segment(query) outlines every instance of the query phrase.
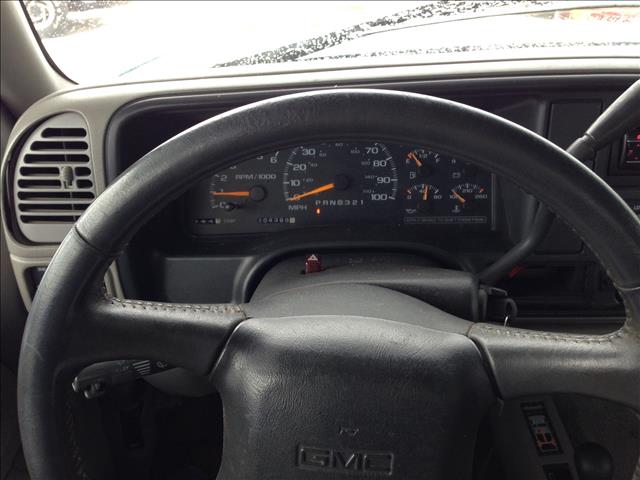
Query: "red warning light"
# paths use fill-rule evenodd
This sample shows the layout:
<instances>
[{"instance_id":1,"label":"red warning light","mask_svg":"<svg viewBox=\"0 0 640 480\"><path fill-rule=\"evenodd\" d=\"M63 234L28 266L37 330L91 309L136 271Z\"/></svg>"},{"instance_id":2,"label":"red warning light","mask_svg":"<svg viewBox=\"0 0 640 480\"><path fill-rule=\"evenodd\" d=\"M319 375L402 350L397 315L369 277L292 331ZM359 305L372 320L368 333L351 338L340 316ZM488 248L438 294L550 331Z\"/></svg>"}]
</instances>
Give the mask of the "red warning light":
<instances>
[{"instance_id":1,"label":"red warning light","mask_svg":"<svg viewBox=\"0 0 640 480\"><path fill-rule=\"evenodd\" d=\"M306 256L305 261L305 270L304 270L306 274L315 273L322 271L322 264L319 255L315 254L311 254Z\"/></svg>"}]
</instances>

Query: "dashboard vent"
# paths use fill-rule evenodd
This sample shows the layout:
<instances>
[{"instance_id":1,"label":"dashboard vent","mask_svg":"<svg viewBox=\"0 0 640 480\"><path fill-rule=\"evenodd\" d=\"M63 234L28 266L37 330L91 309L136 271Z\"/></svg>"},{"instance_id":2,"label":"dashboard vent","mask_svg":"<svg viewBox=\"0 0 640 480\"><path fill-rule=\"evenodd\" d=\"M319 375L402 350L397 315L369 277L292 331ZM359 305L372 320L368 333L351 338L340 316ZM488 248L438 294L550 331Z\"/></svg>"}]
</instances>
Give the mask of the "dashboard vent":
<instances>
[{"instance_id":1,"label":"dashboard vent","mask_svg":"<svg viewBox=\"0 0 640 480\"><path fill-rule=\"evenodd\" d=\"M56 243L62 240L73 224L96 197L87 126L83 117L75 113L64 113L51 118L38 127L27 139L18 157L14 174L14 203L16 210L15 214L21 231L26 238L37 243Z\"/></svg>"}]
</instances>

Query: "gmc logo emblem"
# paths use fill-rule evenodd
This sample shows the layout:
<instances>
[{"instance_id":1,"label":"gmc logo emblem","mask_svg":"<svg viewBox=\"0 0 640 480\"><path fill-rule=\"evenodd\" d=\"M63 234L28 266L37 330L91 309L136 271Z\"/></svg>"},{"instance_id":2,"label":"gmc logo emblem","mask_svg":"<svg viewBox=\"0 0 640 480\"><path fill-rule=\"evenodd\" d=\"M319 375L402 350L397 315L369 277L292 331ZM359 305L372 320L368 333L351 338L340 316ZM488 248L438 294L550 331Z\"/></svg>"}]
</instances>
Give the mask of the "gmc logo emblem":
<instances>
[{"instance_id":1,"label":"gmc logo emblem","mask_svg":"<svg viewBox=\"0 0 640 480\"><path fill-rule=\"evenodd\" d=\"M302 469L321 470L330 473L362 473L360 474L373 473L391 476L393 472L394 455L390 452L355 451L349 450L305 446L299 445L297 452L297 466Z\"/></svg>"}]
</instances>

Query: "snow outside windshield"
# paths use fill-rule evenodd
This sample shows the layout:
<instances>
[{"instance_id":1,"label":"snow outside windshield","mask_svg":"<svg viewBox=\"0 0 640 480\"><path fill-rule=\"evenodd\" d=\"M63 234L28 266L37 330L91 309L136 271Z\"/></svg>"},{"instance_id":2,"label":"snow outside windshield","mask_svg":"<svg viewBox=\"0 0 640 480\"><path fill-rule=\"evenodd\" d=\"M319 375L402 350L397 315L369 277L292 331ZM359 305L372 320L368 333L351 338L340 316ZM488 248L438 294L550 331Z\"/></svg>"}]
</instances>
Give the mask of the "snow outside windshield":
<instances>
[{"instance_id":1,"label":"snow outside windshield","mask_svg":"<svg viewBox=\"0 0 640 480\"><path fill-rule=\"evenodd\" d=\"M638 57L640 53L640 2L528 1L467 1L281 2L129 1L123 0L93 1L24 0L23 5L53 62L75 82L91 84L206 76L377 66L426 64L486 60L580 57Z\"/></svg>"}]
</instances>

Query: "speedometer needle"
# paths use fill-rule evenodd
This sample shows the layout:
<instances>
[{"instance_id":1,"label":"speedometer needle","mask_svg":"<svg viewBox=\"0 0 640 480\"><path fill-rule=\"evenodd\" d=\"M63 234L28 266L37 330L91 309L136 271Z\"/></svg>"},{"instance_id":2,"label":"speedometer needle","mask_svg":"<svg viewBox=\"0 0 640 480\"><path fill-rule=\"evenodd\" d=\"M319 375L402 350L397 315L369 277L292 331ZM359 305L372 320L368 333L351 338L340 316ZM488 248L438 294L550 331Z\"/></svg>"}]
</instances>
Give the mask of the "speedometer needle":
<instances>
[{"instance_id":1,"label":"speedometer needle","mask_svg":"<svg viewBox=\"0 0 640 480\"><path fill-rule=\"evenodd\" d=\"M316 188L307 192L295 195L286 200L290 202L297 201L303 198L321 193L325 191L331 190L335 188L335 183L330 183Z\"/></svg>"}]
</instances>

